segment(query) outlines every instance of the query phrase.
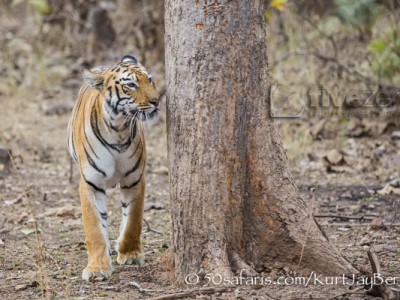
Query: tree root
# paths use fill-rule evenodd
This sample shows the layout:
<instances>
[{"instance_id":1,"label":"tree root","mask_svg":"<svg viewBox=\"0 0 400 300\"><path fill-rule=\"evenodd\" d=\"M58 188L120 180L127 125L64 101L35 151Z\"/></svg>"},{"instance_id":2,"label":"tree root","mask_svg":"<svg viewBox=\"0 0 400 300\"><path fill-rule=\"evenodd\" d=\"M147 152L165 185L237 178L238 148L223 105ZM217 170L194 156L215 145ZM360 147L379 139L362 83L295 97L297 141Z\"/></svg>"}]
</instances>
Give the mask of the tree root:
<instances>
[{"instance_id":1,"label":"tree root","mask_svg":"<svg viewBox=\"0 0 400 300\"><path fill-rule=\"evenodd\" d=\"M239 272L242 270L244 271L241 273L247 277L251 277L256 276L259 274L254 269L245 262L243 260L237 253L233 253L231 256L231 261L233 269Z\"/></svg>"}]
</instances>

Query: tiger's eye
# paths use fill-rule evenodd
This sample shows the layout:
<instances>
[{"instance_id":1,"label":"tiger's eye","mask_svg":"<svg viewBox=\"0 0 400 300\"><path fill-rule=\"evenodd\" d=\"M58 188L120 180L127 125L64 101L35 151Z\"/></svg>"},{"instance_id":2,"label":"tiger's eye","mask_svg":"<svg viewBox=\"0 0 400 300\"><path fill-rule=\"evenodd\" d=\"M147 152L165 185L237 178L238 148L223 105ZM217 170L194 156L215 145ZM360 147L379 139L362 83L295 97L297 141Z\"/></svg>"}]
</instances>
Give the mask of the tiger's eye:
<instances>
[{"instance_id":1,"label":"tiger's eye","mask_svg":"<svg viewBox=\"0 0 400 300\"><path fill-rule=\"evenodd\" d=\"M131 88L137 88L137 85L134 83L128 83L127 86Z\"/></svg>"}]
</instances>

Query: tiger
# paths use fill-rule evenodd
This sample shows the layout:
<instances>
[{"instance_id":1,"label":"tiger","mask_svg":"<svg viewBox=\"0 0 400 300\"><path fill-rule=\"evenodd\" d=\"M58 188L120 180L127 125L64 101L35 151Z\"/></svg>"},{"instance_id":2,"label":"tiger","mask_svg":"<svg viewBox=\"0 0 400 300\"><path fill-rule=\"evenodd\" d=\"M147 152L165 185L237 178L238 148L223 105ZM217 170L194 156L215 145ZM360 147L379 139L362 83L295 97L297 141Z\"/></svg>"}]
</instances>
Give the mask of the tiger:
<instances>
[{"instance_id":1,"label":"tiger","mask_svg":"<svg viewBox=\"0 0 400 300\"><path fill-rule=\"evenodd\" d=\"M141 236L145 189L144 171L146 162L146 148L144 134L144 123L157 117L159 110L159 96L152 76L137 60L134 56L124 55L120 62L110 67L99 67L83 70L83 81L68 124L67 135L68 150L73 160L78 164L80 174L79 191L82 213L82 220L88 257L88 262L82 273L82 279L87 281L97 278L104 280L110 277L114 270L111 259L111 249L107 223L106 188L115 187L118 183L121 193L122 219L115 248L117 252L117 264L144 264L144 255Z\"/></svg>"}]
</instances>

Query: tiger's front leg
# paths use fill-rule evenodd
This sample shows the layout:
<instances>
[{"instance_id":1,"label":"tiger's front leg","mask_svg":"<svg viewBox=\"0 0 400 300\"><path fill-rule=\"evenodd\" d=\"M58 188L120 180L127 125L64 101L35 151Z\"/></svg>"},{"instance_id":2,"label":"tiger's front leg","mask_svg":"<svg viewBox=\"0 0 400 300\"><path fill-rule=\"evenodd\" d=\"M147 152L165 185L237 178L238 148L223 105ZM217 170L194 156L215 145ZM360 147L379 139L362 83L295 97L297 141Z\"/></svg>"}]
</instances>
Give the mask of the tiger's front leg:
<instances>
[{"instance_id":1,"label":"tiger's front leg","mask_svg":"<svg viewBox=\"0 0 400 300\"><path fill-rule=\"evenodd\" d=\"M106 196L104 188L96 185L89 181L85 180L82 174L79 189L82 211L82 217L88 256L88 263L82 274L82 278L87 281L94 277L108 278L114 270L110 256L110 249L107 226Z\"/></svg>"},{"instance_id":2,"label":"tiger's front leg","mask_svg":"<svg viewBox=\"0 0 400 300\"><path fill-rule=\"evenodd\" d=\"M122 221L120 229L120 233L116 247L118 253L117 262L120 264L144 264L144 253L140 237L141 237L143 214L144 205L145 183L144 177L142 174L137 181L132 183L121 181L122 203Z\"/></svg>"}]
</instances>

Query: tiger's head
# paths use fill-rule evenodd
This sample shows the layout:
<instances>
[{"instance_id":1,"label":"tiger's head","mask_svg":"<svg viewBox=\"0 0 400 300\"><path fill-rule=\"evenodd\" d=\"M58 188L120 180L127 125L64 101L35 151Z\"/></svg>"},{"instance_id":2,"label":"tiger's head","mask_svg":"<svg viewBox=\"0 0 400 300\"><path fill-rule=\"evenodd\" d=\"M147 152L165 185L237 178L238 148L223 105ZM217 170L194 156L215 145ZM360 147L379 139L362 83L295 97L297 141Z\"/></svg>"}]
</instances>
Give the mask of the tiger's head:
<instances>
[{"instance_id":1,"label":"tiger's head","mask_svg":"<svg viewBox=\"0 0 400 300\"><path fill-rule=\"evenodd\" d=\"M97 90L104 98L104 107L106 112L110 115L112 119L133 117L142 121L150 120L158 115L159 94L156 90L155 83L152 76L142 65L138 63L135 57L126 54L119 63L111 67L99 67L83 71L83 77L86 83Z\"/></svg>"}]
</instances>

